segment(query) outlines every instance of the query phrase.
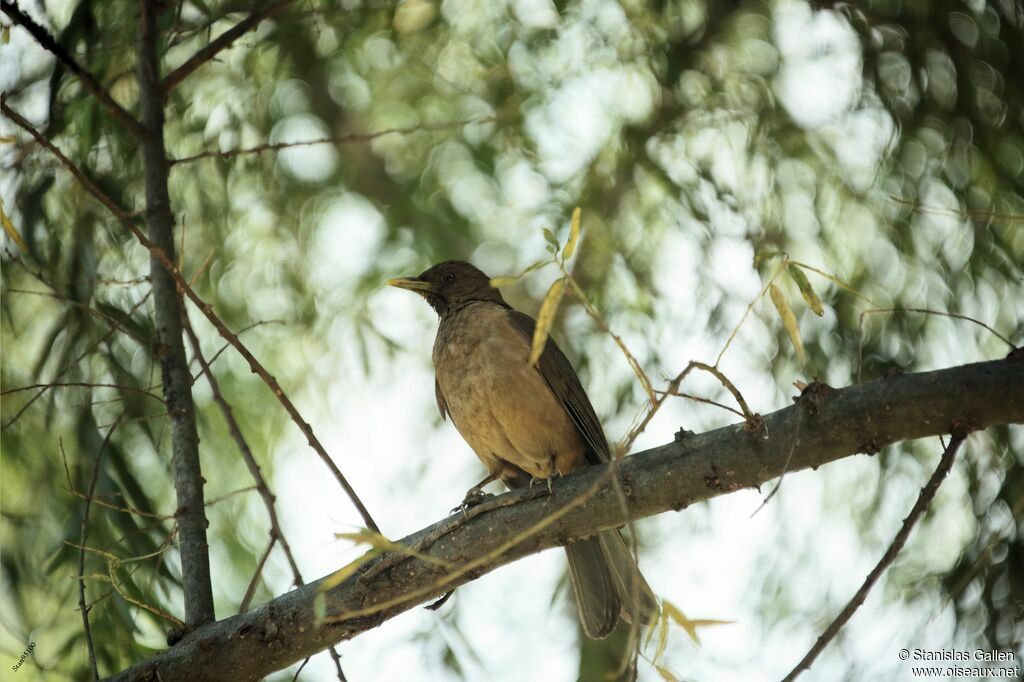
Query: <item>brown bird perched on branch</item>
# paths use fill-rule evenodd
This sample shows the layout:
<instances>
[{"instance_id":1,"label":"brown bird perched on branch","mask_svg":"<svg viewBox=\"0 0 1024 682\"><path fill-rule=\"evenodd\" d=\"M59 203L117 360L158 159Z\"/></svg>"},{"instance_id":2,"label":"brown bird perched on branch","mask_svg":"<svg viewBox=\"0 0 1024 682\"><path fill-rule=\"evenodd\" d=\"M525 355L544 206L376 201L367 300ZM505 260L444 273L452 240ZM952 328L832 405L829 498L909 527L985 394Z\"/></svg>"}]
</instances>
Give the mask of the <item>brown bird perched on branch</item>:
<instances>
[{"instance_id":1,"label":"brown bird perched on branch","mask_svg":"<svg viewBox=\"0 0 1024 682\"><path fill-rule=\"evenodd\" d=\"M509 306L484 273L465 261L448 261L433 266L417 277L390 280L388 284L420 293L441 317L433 349L436 400L442 417L449 417L490 474L467 493L467 500L480 495L483 486L498 478L512 488L611 460L611 452L599 420L570 362L550 338L536 366L528 363L536 321ZM609 635L621 616L629 622L648 623L658 604L618 530L612 529L567 546L570 574L583 631L592 639Z\"/></svg>"}]
</instances>

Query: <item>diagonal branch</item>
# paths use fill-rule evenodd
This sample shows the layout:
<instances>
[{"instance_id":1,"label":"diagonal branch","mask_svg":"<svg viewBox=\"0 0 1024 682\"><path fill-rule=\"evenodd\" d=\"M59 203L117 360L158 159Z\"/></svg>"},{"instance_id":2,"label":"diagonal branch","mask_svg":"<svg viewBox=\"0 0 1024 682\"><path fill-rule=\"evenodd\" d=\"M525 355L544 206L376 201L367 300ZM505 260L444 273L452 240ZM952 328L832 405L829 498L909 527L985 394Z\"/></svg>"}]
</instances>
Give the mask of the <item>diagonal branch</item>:
<instances>
[{"instance_id":1,"label":"diagonal branch","mask_svg":"<svg viewBox=\"0 0 1024 682\"><path fill-rule=\"evenodd\" d=\"M92 501L98 481L101 468L103 452L106 448L114 432L126 414L123 410L118 418L108 430L96 453L91 479L83 510L80 534L80 547L78 573L79 607L81 614L86 640L89 661L93 680L100 680L99 676L92 633L88 615L91 607L85 603L85 548L88 537L89 529L88 523Z\"/></svg>"},{"instance_id":2,"label":"diagonal branch","mask_svg":"<svg viewBox=\"0 0 1024 682\"><path fill-rule=\"evenodd\" d=\"M966 438L967 432L962 426L954 425L952 437L941 458L939 464L926 484L922 489L914 506L887 550L876 566L870 572L862 585L840 613L825 630L805 656L782 681L791 682L804 671L809 669L818 656L863 603L870 591L881 575L893 562L905 544L912 530L925 511L940 485L950 470L959 447Z\"/></svg>"},{"instance_id":3,"label":"diagonal branch","mask_svg":"<svg viewBox=\"0 0 1024 682\"><path fill-rule=\"evenodd\" d=\"M923 373L900 375L849 388L821 392L816 401L806 400L763 417L769 437L753 434L741 423L683 439L600 466L592 466L555 481L550 496L545 489L522 489L488 500L465 517L458 513L399 541L414 552L388 553L366 563L333 588L324 589L324 579L289 592L243 614L201 628L173 648L114 676L112 680L177 679L185 676L195 681L262 677L301 660L337 642L354 637L399 614L519 558L622 525L627 518L638 519L764 483L789 470L806 469L900 441L949 433L958 423L970 429L1024 422L1024 358L1012 358ZM523 535L600 483L605 481L584 504L568 511L533 535ZM608 473L612 467L629 506L624 508ZM500 554L495 551L517 536L523 539Z\"/></svg>"},{"instance_id":4,"label":"diagonal branch","mask_svg":"<svg viewBox=\"0 0 1024 682\"><path fill-rule=\"evenodd\" d=\"M165 95L202 65L211 60L220 52L229 46L245 33L254 28L263 20L273 16L288 6L294 0L272 0L259 9L253 11L248 16L233 27L224 32L164 78L162 85Z\"/></svg>"},{"instance_id":5,"label":"diagonal branch","mask_svg":"<svg viewBox=\"0 0 1024 682\"><path fill-rule=\"evenodd\" d=\"M350 484L328 454L311 429L275 379L240 340L214 312L212 307L200 297L164 251L143 233L135 222L135 218L98 187L94 181L63 154L57 147L44 137L23 117L7 105L4 95L0 92L0 110L19 126L28 132L42 146L58 158L83 186L88 191L114 214L174 279L181 291L206 317L219 333L248 363L251 371L262 379L302 432L310 445L329 469L359 513L367 528L379 533L379 528Z\"/></svg>"},{"instance_id":6,"label":"diagonal branch","mask_svg":"<svg viewBox=\"0 0 1024 682\"><path fill-rule=\"evenodd\" d=\"M142 135L142 128L139 122L115 100L89 72L79 65L70 53L44 28L23 12L17 3L10 0L0 0L0 10L10 18L14 24L22 27L45 49L50 52L73 73L78 77L84 88L94 95L113 117L128 128L137 136Z\"/></svg>"}]
</instances>

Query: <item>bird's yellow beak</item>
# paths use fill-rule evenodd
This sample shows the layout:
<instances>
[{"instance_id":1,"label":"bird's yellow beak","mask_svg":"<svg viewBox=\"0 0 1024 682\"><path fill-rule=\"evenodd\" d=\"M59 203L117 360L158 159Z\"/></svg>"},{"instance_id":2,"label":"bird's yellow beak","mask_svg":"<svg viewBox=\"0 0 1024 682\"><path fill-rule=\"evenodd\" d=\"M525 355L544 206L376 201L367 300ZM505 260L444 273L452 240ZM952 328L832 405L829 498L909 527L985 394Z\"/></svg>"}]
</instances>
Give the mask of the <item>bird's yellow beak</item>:
<instances>
[{"instance_id":1,"label":"bird's yellow beak","mask_svg":"<svg viewBox=\"0 0 1024 682\"><path fill-rule=\"evenodd\" d=\"M417 292L435 292L436 290L433 284L424 281L417 278L398 278L388 280L387 285L395 287L405 289Z\"/></svg>"}]
</instances>

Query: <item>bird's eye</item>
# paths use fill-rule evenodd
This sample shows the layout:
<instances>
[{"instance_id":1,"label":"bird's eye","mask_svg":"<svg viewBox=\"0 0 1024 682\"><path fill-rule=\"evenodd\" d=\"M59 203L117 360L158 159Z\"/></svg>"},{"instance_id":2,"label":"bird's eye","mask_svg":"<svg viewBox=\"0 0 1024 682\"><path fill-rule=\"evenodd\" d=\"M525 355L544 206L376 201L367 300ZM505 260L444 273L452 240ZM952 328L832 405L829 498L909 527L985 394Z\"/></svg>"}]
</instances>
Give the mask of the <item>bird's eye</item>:
<instances>
[{"instance_id":1,"label":"bird's eye","mask_svg":"<svg viewBox=\"0 0 1024 682\"><path fill-rule=\"evenodd\" d=\"M442 274L442 282L449 284L455 281L456 277L455 272L447 271Z\"/></svg>"}]
</instances>

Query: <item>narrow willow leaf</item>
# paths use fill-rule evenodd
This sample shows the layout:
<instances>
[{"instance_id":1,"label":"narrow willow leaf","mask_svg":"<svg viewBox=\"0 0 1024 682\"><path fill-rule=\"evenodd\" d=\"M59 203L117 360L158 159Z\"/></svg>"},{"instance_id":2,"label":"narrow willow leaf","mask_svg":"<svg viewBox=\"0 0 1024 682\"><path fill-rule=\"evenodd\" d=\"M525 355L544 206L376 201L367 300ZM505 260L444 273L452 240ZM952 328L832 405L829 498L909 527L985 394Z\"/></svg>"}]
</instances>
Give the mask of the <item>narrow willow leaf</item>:
<instances>
[{"instance_id":1,"label":"narrow willow leaf","mask_svg":"<svg viewBox=\"0 0 1024 682\"><path fill-rule=\"evenodd\" d=\"M544 299L539 312L533 338L529 362L530 366L536 366L542 354L556 315L557 309L564 292L564 278L558 278L550 287Z\"/></svg>"},{"instance_id":2,"label":"narrow willow leaf","mask_svg":"<svg viewBox=\"0 0 1024 682\"><path fill-rule=\"evenodd\" d=\"M667 682L679 682L679 678L676 676L666 667L658 665L655 665L655 668L663 680Z\"/></svg>"},{"instance_id":3,"label":"narrow willow leaf","mask_svg":"<svg viewBox=\"0 0 1024 682\"><path fill-rule=\"evenodd\" d=\"M824 313L822 302L813 289L803 270L793 264L789 264L788 269L789 275L797 285L806 303L815 314L822 317Z\"/></svg>"},{"instance_id":4,"label":"narrow willow leaf","mask_svg":"<svg viewBox=\"0 0 1024 682\"><path fill-rule=\"evenodd\" d=\"M562 253L562 260L568 260L573 255L581 230L581 208L578 206L574 208L572 215L570 235Z\"/></svg>"},{"instance_id":5,"label":"narrow willow leaf","mask_svg":"<svg viewBox=\"0 0 1024 682\"><path fill-rule=\"evenodd\" d=\"M681 627L698 646L701 644L699 637L697 633L698 628L716 625L732 624L733 621L710 619L689 619L682 613L680 609L670 602L663 600L662 605L663 610L675 623Z\"/></svg>"},{"instance_id":6,"label":"narrow willow leaf","mask_svg":"<svg viewBox=\"0 0 1024 682\"><path fill-rule=\"evenodd\" d=\"M7 215L3 208L3 203L1 198L0 200L0 221L5 232L15 243L20 250L24 252L28 250L19 233Z\"/></svg>"},{"instance_id":7,"label":"narrow willow leaf","mask_svg":"<svg viewBox=\"0 0 1024 682\"><path fill-rule=\"evenodd\" d=\"M448 566L450 562L430 555L421 553L404 544L393 541L382 535L366 529L351 533L335 533L336 538L349 540L359 544L366 544L379 553L384 552L394 552L415 557L425 562L444 566Z\"/></svg>"},{"instance_id":8,"label":"narrow willow leaf","mask_svg":"<svg viewBox=\"0 0 1024 682\"><path fill-rule=\"evenodd\" d=\"M17 137L13 135L5 135L0 137L0 144L13 144L17 142Z\"/></svg>"},{"instance_id":9,"label":"narrow willow leaf","mask_svg":"<svg viewBox=\"0 0 1024 682\"><path fill-rule=\"evenodd\" d=\"M492 288L496 288L513 285L518 281L519 277L507 276L502 277L496 277L489 280L490 285Z\"/></svg>"},{"instance_id":10,"label":"narrow willow leaf","mask_svg":"<svg viewBox=\"0 0 1024 682\"><path fill-rule=\"evenodd\" d=\"M339 569L325 578L319 587L320 592L332 589L343 582L352 575L364 564L375 556L379 554L379 550L371 549L363 555Z\"/></svg>"},{"instance_id":11,"label":"narrow willow leaf","mask_svg":"<svg viewBox=\"0 0 1024 682\"><path fill-rule=\"evenodd\" d=\"M647 648L650 644L652 640L660 620L660 615L659 618L654 619L653 618L648 627L644 644L644 648Z\"/></svg>"},{"instance_id":12,"label":"narrow willow leaf","mask_svg":"<svg viewBox=\"0 0 1024 682\"><path fill-rule=\"evenodd\" d=\"M667 646L669 633L668 626L669 622L667 614L663 611L659 619L658 630L658 643L652 661L653 664L657 664L664 652Z\"/></svg>"},{"instance_id":13,"label":"narrow willow leaf","mask_svg":"<svg viewBox=\"0 0 1024 682\"><path fill-rule=\"evenodd\" d=\"M796 319L782 292L775 284L770 285L770 296L794 347L798 360L802 365L805 361L805 354Z\"/></svg>"}]
</instances>

